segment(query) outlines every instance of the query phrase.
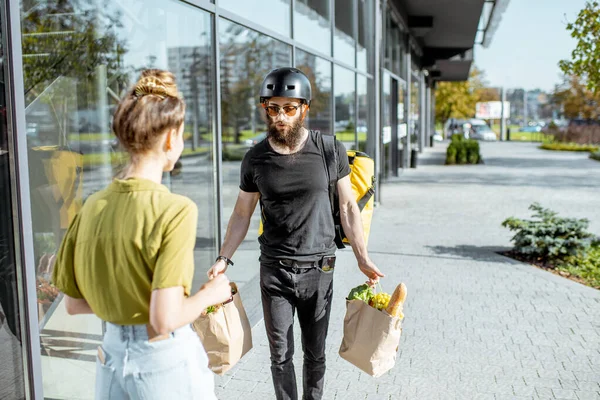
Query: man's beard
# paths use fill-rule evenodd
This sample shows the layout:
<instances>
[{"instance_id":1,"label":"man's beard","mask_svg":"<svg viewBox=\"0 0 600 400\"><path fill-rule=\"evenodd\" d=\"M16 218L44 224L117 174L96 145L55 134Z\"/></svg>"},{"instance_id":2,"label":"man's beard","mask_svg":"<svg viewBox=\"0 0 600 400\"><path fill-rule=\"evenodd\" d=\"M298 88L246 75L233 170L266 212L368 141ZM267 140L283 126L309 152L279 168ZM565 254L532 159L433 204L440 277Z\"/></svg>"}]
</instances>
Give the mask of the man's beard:
<instances>
[{"instance_id":1,"label":"man's beard","mask_svg":"<svg viewBox=\"0 0 600 400\"><path fill-rule=\"evenodd\" d=\"M278 144L286 147L289 149L295 149L299 145L302 138L302 129L304 126L303 119L298 118L291 124L285 124L287 125L283 130L279 130L276 125L277 123L270 119L267 134L266 136Z\"/></svg>"}]
</instances>

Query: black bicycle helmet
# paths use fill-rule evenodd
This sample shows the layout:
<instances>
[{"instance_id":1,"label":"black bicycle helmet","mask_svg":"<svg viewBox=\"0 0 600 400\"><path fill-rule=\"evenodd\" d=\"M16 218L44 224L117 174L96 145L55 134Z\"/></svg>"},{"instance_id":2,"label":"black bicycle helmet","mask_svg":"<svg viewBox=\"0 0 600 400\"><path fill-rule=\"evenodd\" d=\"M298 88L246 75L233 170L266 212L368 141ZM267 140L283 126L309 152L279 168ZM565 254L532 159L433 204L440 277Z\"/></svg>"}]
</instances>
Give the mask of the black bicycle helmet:
<instances>
[{"instance_id":1,"label":"black bicycle helmet","mask_svg":"<svg viewBox=\"0 0 600 400\"><path fill-rule=\"evenodd\" d=\"M305 101L309 106L311 101L311 85L309 80L305 74L296 68L285 67L274 69L267 74L261 86L260 95L260 103L272 97L281 97L296 98Z\"/></svg>"}]
</instances>

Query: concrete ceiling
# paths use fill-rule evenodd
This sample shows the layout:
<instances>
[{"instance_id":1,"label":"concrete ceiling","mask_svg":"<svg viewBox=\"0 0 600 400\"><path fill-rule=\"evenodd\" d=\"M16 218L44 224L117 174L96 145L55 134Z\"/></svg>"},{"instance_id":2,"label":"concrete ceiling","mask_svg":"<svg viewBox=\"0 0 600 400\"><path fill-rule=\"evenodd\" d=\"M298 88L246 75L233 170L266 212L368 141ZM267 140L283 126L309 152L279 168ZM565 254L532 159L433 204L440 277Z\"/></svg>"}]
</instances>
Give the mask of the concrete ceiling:
<instances>
[{"instance_id":1,"label":"concrete ceiling","mask_svg":"<svg viewBox=\"0 0 600 400\"><path fill-rule=\"evenodd\" d=\"M413 16L429 16L433 18L433 26L420 38L425 47L472 48L473 46L479 21L483 8L484 0L394 0L401 5L409 18Z\"/></svg>"},{"instance_id":2,"label":"concrete ceiling","mask_svg":"<svg viewBox=\"0 0 600 400\"><path fill-rule=\"evenodd\" d=\"M396 9L400 12L408 23L410 32L420 45L423 51L421 62L422 66L431 72L432 79L442 81L448 81L467 80L472 62L472 54L471 50L474 46L479 23L484 6L485 0L391 0Z\"/></svg>"}]
</instances>

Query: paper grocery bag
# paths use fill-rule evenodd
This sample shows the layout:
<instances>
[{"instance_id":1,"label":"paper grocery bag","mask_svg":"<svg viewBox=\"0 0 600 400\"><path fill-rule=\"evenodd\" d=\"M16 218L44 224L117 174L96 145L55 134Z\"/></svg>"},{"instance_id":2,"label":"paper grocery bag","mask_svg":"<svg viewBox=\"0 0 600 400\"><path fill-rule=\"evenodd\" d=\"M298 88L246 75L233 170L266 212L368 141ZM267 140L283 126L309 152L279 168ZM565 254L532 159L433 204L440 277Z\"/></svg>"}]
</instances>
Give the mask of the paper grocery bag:
<instances>
[{"instance_id":1,"label":"paper grocery bag","mask_svg":"<svg viewBox=\"0 0 600 400\"><path fill-rule=\"evenodd\" d=\"M225 304L212 313L200 316L193 324L195 330L198 334L208 356L209 362L209 366L214 373L221 375L230 369L253 347L251 333L251 329L249 321L236 286L233 282L231 285L235 288L237 293L233 295L233 301Z\"/></svg>"},{"instance_id":2,"label":"paper grocery bag","mask_svg":"<svg viewBox=\"0 0 600 400\"><path fill-rule=\"evenodd\" d=\"M371 376L378 377L392 368L395 364L401 333L401 319L397 317L392 317L386 313L369 306L364 300L346 300L347 311L344 321L343 339L339 351L339 355Z\"/></svg>"}]
</instances>

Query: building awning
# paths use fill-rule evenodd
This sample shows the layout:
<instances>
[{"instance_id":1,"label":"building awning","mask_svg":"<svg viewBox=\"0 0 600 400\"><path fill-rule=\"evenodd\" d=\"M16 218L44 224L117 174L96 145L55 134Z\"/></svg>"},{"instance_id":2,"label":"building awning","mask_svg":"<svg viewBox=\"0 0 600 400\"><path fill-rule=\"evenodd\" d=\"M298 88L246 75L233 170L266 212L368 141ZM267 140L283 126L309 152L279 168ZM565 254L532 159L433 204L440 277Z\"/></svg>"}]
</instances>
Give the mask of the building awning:
<instances>
[{"instance_id":1,"label":"building awning","mask_svg":"<svg viewBox=\"0 0 600 400\"><path fill-rule=\"evenodd\" d=\"M460 81L468 79L473 59L472 49L476 43L487 47L490 43L494 33L508 4L509 0L392 0L395 6L406 19L411 35L415 37L422 49L421 67L429 71L431 79L439 81Z\"/></svg>"}]
</instances>

